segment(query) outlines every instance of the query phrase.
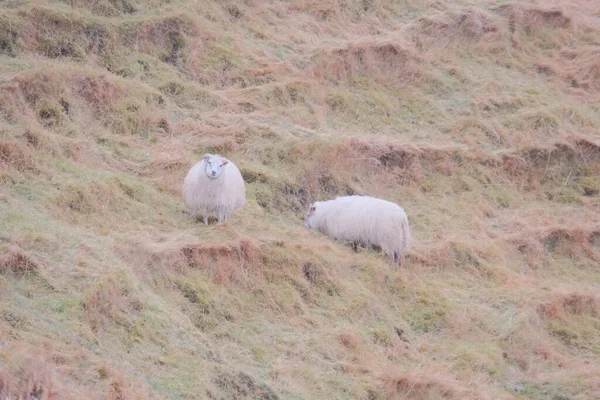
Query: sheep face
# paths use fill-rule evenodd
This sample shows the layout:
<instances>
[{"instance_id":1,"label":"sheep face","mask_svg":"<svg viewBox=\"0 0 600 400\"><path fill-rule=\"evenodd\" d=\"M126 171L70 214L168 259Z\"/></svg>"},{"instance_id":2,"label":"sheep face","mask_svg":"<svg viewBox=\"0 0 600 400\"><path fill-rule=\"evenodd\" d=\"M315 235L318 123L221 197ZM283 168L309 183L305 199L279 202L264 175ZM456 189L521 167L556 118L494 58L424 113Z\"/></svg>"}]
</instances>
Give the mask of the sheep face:
<instances>
[{"instance_id":1,"label":"sheep face","mask_svg":"<svg viewBox=\"0 0 600 400\"><path fill-rule=\"evenodd\" d=\"M310 208L308 212L307 217L304 222L304 224L305 228L310 229L313 227L313 221L316 210L317 203L313 203Z\"/></svg>"},{"instance_id":2,"label":"sheep face","mask_svg":"<svg viewBox=\"0 0 600 400\"><path fill-rule=\"evenodd\" d=\"M215 179L221 176L226 166L229 162L228 160L219 156L212 155L208 155L203 158L205 162L205 172L208 177L212 179Z\"/></svg>"}]
</instances>

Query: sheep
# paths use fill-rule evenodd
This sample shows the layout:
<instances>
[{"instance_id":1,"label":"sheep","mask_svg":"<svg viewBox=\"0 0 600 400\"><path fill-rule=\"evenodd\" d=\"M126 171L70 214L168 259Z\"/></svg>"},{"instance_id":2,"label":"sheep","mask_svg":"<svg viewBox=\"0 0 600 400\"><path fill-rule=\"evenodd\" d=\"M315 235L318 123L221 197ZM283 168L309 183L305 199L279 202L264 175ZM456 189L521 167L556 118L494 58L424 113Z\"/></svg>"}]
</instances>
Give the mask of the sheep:
<instances>
[{"instance_id":1,"label":"sheep","mask_svg":"<svg viewBox=\"0 0 600 400\"><path fill-rule=\"evenodd\" d=\"M245 205L246 201L245 194L245 184L239 169L229 160L219 155L205 154L189 171L184 180L182 194L185 205L193 214L203 216L204 224L208 226L208 215L216 214L219 224L227 221L228 216Z\"/></svg>"},{"instance_id":2,"label":"sheep","mask_svg":"<svg viewBox=\"0 0 600 400\"><path fill-rule=\"evenodd\" d=\"M394 203L373 197L355 195L339 197L333 200L315 202L311 205L304 223L306 228L322 232L334 239L353 242L353 246L356 251L356 244L361 243L374 246L379 246L390 258L390 262L396 265L401 262L401 257L409 248L411 236L407 215L401 207Z\"/></svg>"}]
</instances>

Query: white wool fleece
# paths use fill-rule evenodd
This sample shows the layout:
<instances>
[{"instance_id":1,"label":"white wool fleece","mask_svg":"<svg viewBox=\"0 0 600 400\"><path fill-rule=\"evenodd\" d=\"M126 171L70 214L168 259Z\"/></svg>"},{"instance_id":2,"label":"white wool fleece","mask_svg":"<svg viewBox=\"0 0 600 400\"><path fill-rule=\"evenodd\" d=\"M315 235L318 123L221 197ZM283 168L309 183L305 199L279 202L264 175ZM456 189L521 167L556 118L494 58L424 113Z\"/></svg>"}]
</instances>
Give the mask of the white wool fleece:
<instances>
[{"instance_id":1,"label":"white wool fleece","mask_svg":"<svg viewBox=\"0 0 600 400\"><path fill-rule=\"evenodd\" d=\"M305 222L306 227L326 234L333 239L357 242L379 246L391 259L392 263L398 263L401 255L406 252L410 244L410 230L406 213L401 207L394 203L388 201L367 196L344 196L328 201L316 202L312 205Z\"/></svg>"},{"instance_id":2,"label":"white wool fleece","mask_svg":"<svg viewBox=\"0 0 600 400\"><path fill-rule=\"evenodd\" d=\"M245 205L245 185L242 175L234 163L219 155L205 154L202 159L191 168L184 180L182 194L185 205L193 214L203 216L206 225L209 215L216 215L220 223L226 221L228 215Z\"/></svg>"}]
</instances>

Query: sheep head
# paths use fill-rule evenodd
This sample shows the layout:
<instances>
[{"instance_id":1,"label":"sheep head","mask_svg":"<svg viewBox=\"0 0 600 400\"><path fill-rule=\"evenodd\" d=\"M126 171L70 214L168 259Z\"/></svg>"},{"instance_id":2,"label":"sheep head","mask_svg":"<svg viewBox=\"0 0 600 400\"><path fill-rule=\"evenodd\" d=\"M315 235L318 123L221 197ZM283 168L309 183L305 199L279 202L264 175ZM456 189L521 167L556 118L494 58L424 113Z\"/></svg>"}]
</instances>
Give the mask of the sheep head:
<instances>
[{"instance_id":1,"label":"sheep head","mask_svg":"<svg viewBox=\"0 0 600 400\"><path fill-rule=\"evenodd\" d=\"M307 217L304 222L305 229L306 228L311 229L312 227L312 220L314 215L316 211L316 207L317 203L316 202L312 204L308 212Z\"/></svg>"},{"instance_id":2,"label":"sheep head","mask_svg":"<svg viewBox=\"0 0 600 400\"><path fill-rule=\"evenodd\" d=\"M224 171L225 167L230 161L223 157L219 155L205 154L202 159L205 164L205 172L208 177L212 179L215 179L220 177Z\"/></svg>"}]
</instances>

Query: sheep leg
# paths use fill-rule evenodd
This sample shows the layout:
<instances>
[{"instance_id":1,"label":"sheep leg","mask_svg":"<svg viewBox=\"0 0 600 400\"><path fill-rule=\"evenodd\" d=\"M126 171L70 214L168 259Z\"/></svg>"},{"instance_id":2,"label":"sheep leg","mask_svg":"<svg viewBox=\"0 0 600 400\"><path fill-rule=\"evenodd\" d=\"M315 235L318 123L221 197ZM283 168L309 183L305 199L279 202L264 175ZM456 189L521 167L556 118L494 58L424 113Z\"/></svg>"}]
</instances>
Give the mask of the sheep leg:
<instances>
[{"instance_id":1,"label":"sheep leg","mask_svg":"<svg viewBox=\"0 0 600 400\"><path fill-rule=\"evenodd\" d=\"M221 224L223 221L223 214L224 213L220 212L218 214L218 224Z\"/></svg>"},{"instance_id":2,"label":"sheep leg","mask_svg":"<svg viewBox=\"0 0 600 400\"><path fill-rule=\"evenodd\" d=\"M351 244L351 248L352 248L354 252L358 252L358 243L355 241L354 240Z\"/></svg>"},{"instance_id":3,"label":"sheep leg","mask_svg":"<svg viewBox=\"0 0 600 400\"><path fill-rule=\"evenodd\" d=\"M206 215L203 216L204 224L207 225L208 225L208 216Z\"/></svg>"},{"instance_id":4,"label":"sheep leg","mask_svg":"<svg viewBox=\"0 0 600 400\"><path fill-rule=\"evenodd\" d=\"M396 252L394 252L393 259L393 264L395 265L402 266L403 257L402 257L400 253Z\"/></svg>"}]
</instances>

